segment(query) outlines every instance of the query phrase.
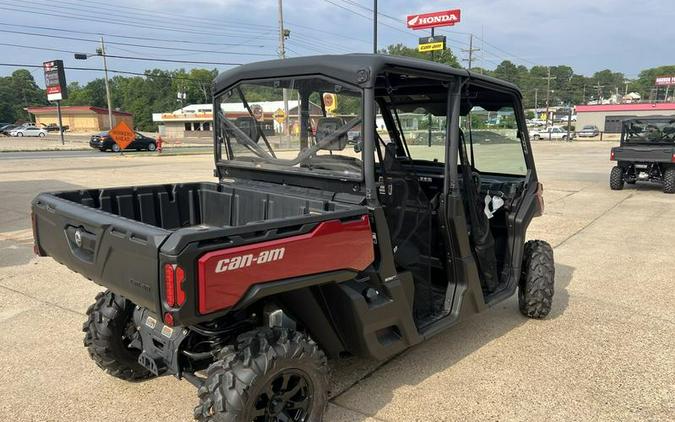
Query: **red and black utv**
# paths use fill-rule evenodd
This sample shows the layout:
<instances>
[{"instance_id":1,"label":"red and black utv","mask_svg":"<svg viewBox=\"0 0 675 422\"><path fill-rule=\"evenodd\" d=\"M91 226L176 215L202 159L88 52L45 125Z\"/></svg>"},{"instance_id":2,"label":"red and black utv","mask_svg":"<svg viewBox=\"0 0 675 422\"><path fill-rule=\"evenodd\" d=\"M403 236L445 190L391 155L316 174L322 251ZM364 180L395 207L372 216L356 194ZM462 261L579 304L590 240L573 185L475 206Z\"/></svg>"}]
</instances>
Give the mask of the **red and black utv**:
<instances>
[{"instance_id":1,"label":"red and black utv","mask_svg":"<svg viewBox=\"0 0 675 422\"><path fill-rule=\"evenodd\" d=\"M36 253L51 257L109 290L99 294L87 313L84 342L93 360L111 375L132 381L168 374L188 380L198 388L199 403L193 415L200 421L321 421L328 395L327 358L355 355L386 359L457 323L464 316L485 310L517 292L522 314L539 319L550 313L555 270L552 249L545 241L525 241L528 223L543 212L542 186L538 181L518 89L509 83L431 62L391 56L357 54L298 58L243 65L219 75L213 87L215 182L105 188L39 194L32 205Z\"/></svg>"}]
</instances>

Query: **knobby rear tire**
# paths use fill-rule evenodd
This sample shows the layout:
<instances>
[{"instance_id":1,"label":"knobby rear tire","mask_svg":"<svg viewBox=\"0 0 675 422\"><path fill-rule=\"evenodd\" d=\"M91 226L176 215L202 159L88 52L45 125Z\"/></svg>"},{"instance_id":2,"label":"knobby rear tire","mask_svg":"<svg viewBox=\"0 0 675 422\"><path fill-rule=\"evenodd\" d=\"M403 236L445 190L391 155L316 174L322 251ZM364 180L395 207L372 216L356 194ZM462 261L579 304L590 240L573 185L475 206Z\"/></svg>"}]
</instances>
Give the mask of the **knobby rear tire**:
<instances>
[{"instance_id":1,"label":"knobby rear tire","mask_svg":"<svg viewBox=\"0 0 675 422\"><path fill-rule=\"evenodd\" d=\"M153 377L152 373L138 363L138 357L142 350L128 348L123 339L129 323L133 323L133 313L135 305L122 297L107 290L96 295L96 301L87 311L88 320L83 324L84 340L84 345L93 361L102 369L112 376L129 381L137 381Z\"/></svg>"},{"instance_id":2,"label":"knobby rear tire","mask_svg":"<svg viewBox=\"0 0 675 422\"><path fill-rule=\"evenodd\" d=\"M663 189L664 193L672 194L675 193L675 168L670 168L665 170L663 178Z\"/></svg>"},{"instance_id":3,"label":"knobby rear tire","mask_svg":"<svg viewBox=\"0 0 675 422\"><path fill-rule=\"evenodd\" d=\"M251 421L256 404L264 395L263 386L285 371L294 370L304 374L313 392L306 422L322 422L327 403L328 383L327 358L314 341L300 332L279 328L262 328L238 336L236 345L228 346L220 353L219 358L207 370L207 380L198 391L200 403L194 410L194 418L201 422L236 422Z\"/></svg>"},{"instance_id":4,"label":"knobby rear tire","mask_svg":"<svg viewBox=\"0 0 675 422\"><path fill-rule=\"evenodd\" d=\"M624 177L623 170L620 166L616 166L612 168L610 175L610 188L613 190L622 190L624 186Z\"/></svg>"}]
</instances>

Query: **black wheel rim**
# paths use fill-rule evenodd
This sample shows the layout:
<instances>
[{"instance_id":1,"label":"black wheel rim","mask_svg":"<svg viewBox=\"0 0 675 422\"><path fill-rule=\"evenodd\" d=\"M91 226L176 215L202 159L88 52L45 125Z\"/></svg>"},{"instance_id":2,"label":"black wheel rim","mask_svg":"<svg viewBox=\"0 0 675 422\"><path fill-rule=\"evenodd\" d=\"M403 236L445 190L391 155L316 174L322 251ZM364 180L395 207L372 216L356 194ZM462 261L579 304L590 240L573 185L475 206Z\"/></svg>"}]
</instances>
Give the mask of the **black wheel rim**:
<instances>
[{"instance_id":1,"label":"black wheel rim","mask_svg":"<svg viewBox=\"0 0 675 422\"><path fill-rule=\"evenodd\" d=\"M141 348L142 348L140 334L133 320L134 319L130 319L125 326L121 338L123 347L128 350L135 354L138 354Z\"/></svg>"},{"instance_id":2,"label":"black wheel rim","mask_svg":"<svg viewBox=\"0 0 675 422\"><path fill-rule=\"evenodd\" d=\"M313 389L311 382L305 373L296 369L287 369L272 377L264 386L256 398L248 420L256 422L305 422L308 418L312 403Z\"/></svg>"}]
</instances>

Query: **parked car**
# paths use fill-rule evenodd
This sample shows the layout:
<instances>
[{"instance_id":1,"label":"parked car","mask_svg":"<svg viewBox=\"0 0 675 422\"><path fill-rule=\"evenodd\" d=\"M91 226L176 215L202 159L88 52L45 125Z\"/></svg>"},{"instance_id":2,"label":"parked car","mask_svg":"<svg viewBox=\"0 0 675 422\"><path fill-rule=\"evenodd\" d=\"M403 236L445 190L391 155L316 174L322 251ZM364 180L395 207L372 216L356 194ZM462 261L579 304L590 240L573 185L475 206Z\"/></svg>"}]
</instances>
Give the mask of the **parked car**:
<instances>
[{"instance_id":1,"label":"parked car","mask_svg":"<svg viewBox=\"0 0 675 422\"><path fill-rule=\"evenodd\" d=\"M50 123L49 125L42 124L42 128L48 131L49 132L57 132L59 131L59 127L58 125L54 123ZM68 130L69 128L69 126L64 124L63 129L64 132Z\"/></svg>"},{"instance_id":2,"label":"parked car","mask_svg":"<svg viewBox=\"0 0 675 422\"><path fill-rule=\"evenodd\" d=\"M597 126L593 125L585 125L580 130L576 132L576 136L581 137L595 137L600 135L600 132Z\"/></svg>"},{"instance_id":3,"label":"parked car","mask_svg":"<svg viewBox=\"0 0 675 422\"><path fill-rule=\"evenodd\" d=\"M530 133L530 137L535 141L543 139L546 140L568 140L568 132L567 130L557 126L553 126L547 128L535 130ZM570 132L571 136L573 136L573 132Z\"/></svg>"},{"instance_id":4,"label":"parked car","mask_svg":"<svg viewBox=\"0 0 675 422\"><path fill-rule=\"evenodd\" d=\"M529 223L543 212L543 193L527 136L492 148L484 145L466 154L473 141L470 130L451 123L437 151L441 160L408 147L396 110L426 108L454 123L467 118L472 107L514 110L518 132L526 132L520 91L509 83L422 60L392 56L362 54L295 58L237 66L216 77L212 87L216 105L233 100L235 91L243 103L278 98L283 90L298 90L305 99L329 92L350 97L358 106L342 124L325 114L317 119L316 140L310 144L309 101L301 101L299 142L290 150L268 140L263 132L259 143L221 112L214 113L214 181L107 188L89 188L40 194L31 202L35 253L52 258L108 290L99 293L86 313L84 345L97 366L112 376L132 382L168 374L195 385L199 401L193 413L198 422L322 421L328 399L329 375L327 360L352 355L385 360L517 294L520 313L529 318L544 318L552 309L555 267L552 247L543 240L526 240ZM363 153L357 156L347 146L348 132L361 125ZM383 115L391 141L384 145L375 128L376 113ZM474 162L473 157L498 151L504 159Z\"/></svg>"},{"instance_id":5,"label":"parked car","mask_svg":"<svg viewBox=\"0 0 675 422\"><path fill-rule=\"evenodd\" d=\"M15 129L18 128L18 125L14 124L7 124L1 127L0 128L0 134L7 136L10 136L10 132Z\"/></svg>"},{"instance_id":6,"label":"parked car","mask_svg":"<svg viewBox=\"0 0 675 422\"><path fill-rule=\"evenodd\" d=\"M49 133L45 129L39 128L35 126L23 126L14 129L10 131L10 136L25 137L23 136L30 137L28 136L37 137L44 137Z\"/></svg>"},{"instance_id":7,"label":"parked car","mask_svg":"<svg viewBox=\"0 0 675 422\"><path fill-rule=\"evenodd\" d=\"M91 136L89 144L91 148L97 149L101 151L105 151L107 150L120 153L121 149L114 141L107 131L104 131ZM156 151L156 140L136 132L136 138L128 146L125 150L141 150Z\"/></svg>"}]
</instances>

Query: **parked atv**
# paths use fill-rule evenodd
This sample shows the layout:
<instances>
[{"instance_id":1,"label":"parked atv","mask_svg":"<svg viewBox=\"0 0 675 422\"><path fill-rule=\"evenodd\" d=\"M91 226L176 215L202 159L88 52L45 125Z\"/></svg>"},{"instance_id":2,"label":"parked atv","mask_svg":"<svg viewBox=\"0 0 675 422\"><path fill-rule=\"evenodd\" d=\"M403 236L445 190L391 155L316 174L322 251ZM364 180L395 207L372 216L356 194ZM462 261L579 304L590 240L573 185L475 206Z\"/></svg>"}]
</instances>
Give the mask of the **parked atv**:
<instances>
[{"instance_id":1,"label":"parked atv","mask_svg":"<svg viewBox=\"0 0 675 422\"><path fill-rule=\"evenodd\" d=\"M634 184L638 181L649 181L662 183L664 193L675 193L675 118L671 117L656 116L623 120L620 146L612 148L610 158L618 164L612 168L610 175L610 189L615 190L622 190L625 183Z\"/></svg>"},{"instance_id":2,"label":"parked atv","mask_svg":"<svg viewBox=\"0 0 675 422\"><path fill-rule=\"evenodd\" d=\"M554 288L553 250L545 241L525 241L529 221L543 212L542 186L538 181L518 89L509 83L430 62L392 56L359 54L297 58L244 65L221 74L214 82L214 126L215 182L90 189L39 194L32 206L36 254L51 257L106 288L87 312L84 343L95 363L109 374L125 380L139 380L170 374L197 386L199 401L193 416L200 421L321 421L328 397L327 359L351 354L384 360L456 324L460 318L483 311L517 293L521 313L534 319L550 313ZM416 121L433 122L446 136L421 141L408 136ZM489 113L501 115L503 124L482 125ZM247 111L249 126L242 130L242 109ZM325 94L334 94L330 108L324 102ZM385 130L376 129L376 119L384 124Z\"/></svg>"}]
</instances>

